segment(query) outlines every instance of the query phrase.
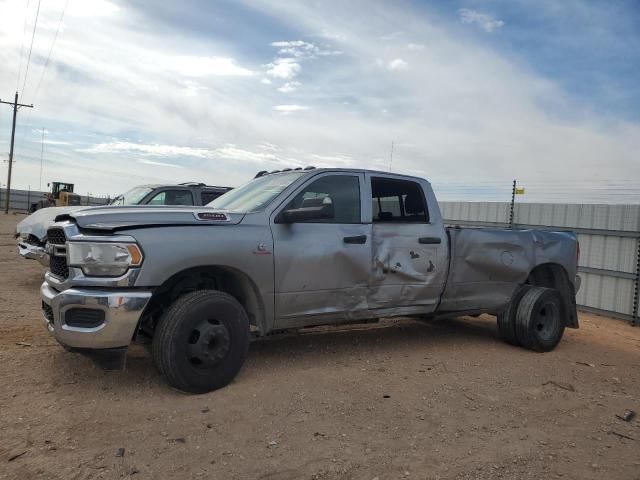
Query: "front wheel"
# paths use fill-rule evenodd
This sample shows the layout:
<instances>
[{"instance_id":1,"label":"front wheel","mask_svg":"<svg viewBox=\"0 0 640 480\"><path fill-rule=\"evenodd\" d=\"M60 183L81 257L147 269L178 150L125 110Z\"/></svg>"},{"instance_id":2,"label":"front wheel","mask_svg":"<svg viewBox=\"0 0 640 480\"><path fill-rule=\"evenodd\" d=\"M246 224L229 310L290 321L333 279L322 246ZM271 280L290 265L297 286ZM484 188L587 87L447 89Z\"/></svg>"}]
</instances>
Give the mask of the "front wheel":
<instances>
[{"instance_id":1,"label":"front wheel","mask_svg":"<svg viewBox=\"0 0 640 480\"><path fill-rule=\"evenodd\" d=\"M560 292L554 289L538 287L532 287L522 297L518 305L515 320L515 331L518 342L522 347L539 352L547 352L553 350L561 340L564 332L567 313L565 303Z\"/></svg>"},{"instance_id":2,"label":"front wheel","mask_svg":"<svg viewBox=\"0 0 640 480\"><path fill-rule=\"evenodd\" d=\"M250 336L249 321L246 312L240 303L229 294L213 290L202 290L186 294L175 301L161 318L154 334L152 349L154 363L160 372L174 388L192 393L204 393L224 387L236 376L244 362L248 351Z\"/></svg>"}]
</instances>

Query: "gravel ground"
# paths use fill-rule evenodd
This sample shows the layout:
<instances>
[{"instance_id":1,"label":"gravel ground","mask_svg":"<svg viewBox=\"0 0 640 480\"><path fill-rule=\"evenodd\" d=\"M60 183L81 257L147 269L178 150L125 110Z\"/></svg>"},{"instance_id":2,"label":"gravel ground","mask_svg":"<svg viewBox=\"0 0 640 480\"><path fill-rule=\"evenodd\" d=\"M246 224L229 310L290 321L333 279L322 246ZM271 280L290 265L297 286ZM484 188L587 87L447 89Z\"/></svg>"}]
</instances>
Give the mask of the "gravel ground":
<instances>
[{"instance_id":1,"label":"gravel ground","mask_svg":"<svg viewBox=\"0 0 640 480\"><path fill-rule=\"evenodd\" d=\"M362 326L319 331L254 343L242 371L230 386L211 394L192 396L173 391L160 379L143 347L132 347L125 371L103 371L81 355L66 352L49 337L41 319L38 289L44 272L38 263L18 258L12 232L21 215L0 216L0 478L90 479L94 478L347 479L528 479L551 478L586 479L640 479L640 418L626 422L615 417L630 409L640 412L640 330L621 321L582 313L580 330L568 330L557 350L541 355L503 344L498 337L494 317L466 318L422 324L403 319Z\"/></svg>"}]
</instances>

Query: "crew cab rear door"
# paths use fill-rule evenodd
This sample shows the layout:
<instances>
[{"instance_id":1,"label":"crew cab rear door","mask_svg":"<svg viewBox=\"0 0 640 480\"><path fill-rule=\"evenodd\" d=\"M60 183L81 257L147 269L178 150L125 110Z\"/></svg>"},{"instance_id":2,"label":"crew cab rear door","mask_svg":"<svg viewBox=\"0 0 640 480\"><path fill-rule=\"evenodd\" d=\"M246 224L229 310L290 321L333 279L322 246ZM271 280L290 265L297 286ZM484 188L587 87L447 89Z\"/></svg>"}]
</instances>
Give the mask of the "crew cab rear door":
<instances>
[{"instance_id":1,"label":"crew cab rear door","mask_svg":"<svg viewBox=\"0 0 640 480\"><path fill-rule=\"evenodd\" d=\"M426 181L388 174L368 174L366 176L370 194L372 233L372 270L367 301L370 310L389 309L391 313L421 314L433 312L437 306L445 285L448 264L446 235L435 199L429 185Z\"/></svg>"},{"instance_id":2,"label":"crew cab rear door","mask_svg":"<svg viewBox=\"0 0 640 480\"><path fill-rule=\"evenodd\" d=\"M365 314L367 306L366 301L370 271L371 251L371 224L364 221L362 203L364 196L364 174L356 172L324 172L312 177L294 191L274 212L271 222L274 245L276 328L288 328L343 320ZM284 210L316 207L325 204L333 205L333 217L307 221L284 223L277 220Z\"/></svg>"}]
</instances>

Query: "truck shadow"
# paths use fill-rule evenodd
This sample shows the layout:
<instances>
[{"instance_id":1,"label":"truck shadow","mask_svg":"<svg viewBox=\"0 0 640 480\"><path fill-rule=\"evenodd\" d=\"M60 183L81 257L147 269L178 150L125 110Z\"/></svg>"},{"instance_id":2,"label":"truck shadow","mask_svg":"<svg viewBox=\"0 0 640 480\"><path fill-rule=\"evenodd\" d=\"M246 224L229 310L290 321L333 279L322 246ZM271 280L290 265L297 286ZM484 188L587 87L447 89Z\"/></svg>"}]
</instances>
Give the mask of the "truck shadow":
<instances>
[{"instance_id":1,"label":"truck shadow","mask_svg":"<svg viewBox=\"0 0 640 480\"><path fill-rule=\"evenodd\" d=\"M409 353L419 351L421 356L433 349L436 355L444 349L455 349L473 346L479 348L498 347L511 348L500 340L492 317L473 319L466 317L430 322L420 322L409 319L385 320L378 323L337 327L324 327L304 331L300 333L274 337L255 341L251 345L246 362L234 383L244 383L270 372L282 372L284 368L307 368L327 361L347 365L355 358L373 359L391 356L405 357ZM146 390L171 392L181 395L166 384L153 365L150 352L142 346L135 345L130 348L124 370L105 371L92 360L76 353L59 352L55 354L52 367L59 372L57 381L63 384L71 378L76 389L80 384L84 388L117 391L124 395L128 391Z\"/></svg>"},{"instance_id":2,"label":"truck shadow","mask_svg":"<svg viewBox=\"0 0 640 480\"><path fill-rule=\"evenodd\" d=\"M461 345L471 343L480 344L501 343L492 316L480 319L458 318L435 321L415 321L410 319L384 320L379 323L337 327L322 327L318 330L301 331L301 333L255 341L251 346L249 356L262 358L298 355L302 356L326 353L349 356L355 353L391 353L409 346L418 346L424 348L454 344Z\"/></svg>"}]
</instances>

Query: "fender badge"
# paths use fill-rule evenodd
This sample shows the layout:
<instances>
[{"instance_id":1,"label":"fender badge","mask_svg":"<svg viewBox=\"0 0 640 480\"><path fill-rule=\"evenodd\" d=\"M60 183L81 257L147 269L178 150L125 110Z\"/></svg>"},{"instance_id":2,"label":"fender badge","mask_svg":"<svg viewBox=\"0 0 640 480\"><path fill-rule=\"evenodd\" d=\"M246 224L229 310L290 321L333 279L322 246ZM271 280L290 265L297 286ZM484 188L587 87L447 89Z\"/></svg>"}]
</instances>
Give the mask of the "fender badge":
<instances>
[{"instance_id":1,"label":"fender badge","mask_svg":"<svg viewBox=\"0 0 640 480\"><path fill-rule=\"evenodd\" d=\"M198 220L202 220L206 221L210 220L215 221L228 221L228 217L225 214L216 212L202 212L195 214L195 215Z\"/></svg>"}]
</instances>

